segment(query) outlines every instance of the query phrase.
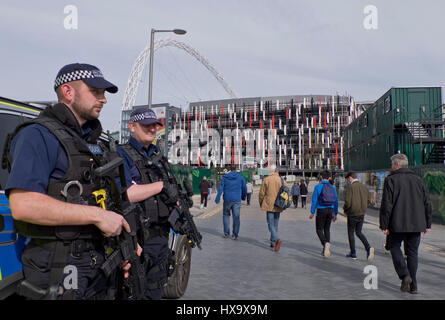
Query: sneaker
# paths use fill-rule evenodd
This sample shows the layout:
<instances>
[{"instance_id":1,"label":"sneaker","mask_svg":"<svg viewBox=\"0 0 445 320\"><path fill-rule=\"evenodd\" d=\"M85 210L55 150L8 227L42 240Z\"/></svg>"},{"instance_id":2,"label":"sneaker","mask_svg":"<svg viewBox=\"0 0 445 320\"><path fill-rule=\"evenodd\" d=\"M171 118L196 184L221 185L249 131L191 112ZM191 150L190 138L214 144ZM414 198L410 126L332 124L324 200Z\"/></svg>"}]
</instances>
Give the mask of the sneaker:
<instances>
[{"instance_id":1,"label":"sneaker","mask_svg":"<svg viewBox=\"0 0 445 320\"><path fill-rule=\"evenodd\" d=\"M384 252L385 254L389 254L390 252L391 251L386 248L386 244L383 245Z\"/></svg>"},{"instance_id":2,"label":"sneaker","mask_svg":"<svg viewBox=\"0 0 445 320\"><path fill-rule=\"evenodd\" d=\"M328 242L326 242L324 248L324 257L329 257L330 255L330 243Z\"/></svg>"},{"instance_id":3,"label":"sneaker","mask_svg":"<svg viewBox=\"0 0 445 320\"><path fill-rule=\"evenodd\" d=\"M412 282L412 280L410 276L405 276L402 281L400 290L403 292L409 292L410 290L410 286Z\"/></svg>"},{"instance_id":4,"label":"sneaker","mask_svg":"<svg viewBox=\"0 0 445 320\"><path fill-rule=\"evenodd\" d=\"M357 260L357 258L356 253L350 253L346 255L346 257L352 259L353 260Z\"/></svg>"},{"instance_id":5,"label":"sneaker","mask_svg":"<svg viewBox=\"0 0 445 320\"><path fill-rule=\"evenodd\" d=\"M238 240L238 237L232 236L232 240Z\"/></svg>"},{"instance_id":6,"label":"sneaker","mask_svg":"<svg viewBox=\"0 0 445 320\"><path fill-rule=\"evenodd\" d=\"M369 261L373 260L374 256L374 249L373 247L369 247L367 250L367 260Z\"/></svg>"},{"instance_id":7,"label":"sneaker","mask_svg":"<svg viewBox=\"0 0 445 320\"><path fill-rule=\"evenodd\" d=\"M281 242L283 242L279 239L277 239L274 249L276 252L280 250Z\"/></svg>"},{"instance_id":8,"label":"sneaker","mask_svg":"<svg viewBox=\"0 0 445 320\"><path fill-rule=\"evenodd\" d=\"M418 292L417 288L414 284L413 281L410 286L410 290L409 293L414 294L418 294Z\"/></svg>"},{"instance_id":9,"label":"sneaker","mask_svg":"<svg viewBox=\"0 0 445 320\"><path fill-rule=\"evenodd\" d=\"M224 234L223 237L224 238L226 239L229 238L229 235Z\"/></svg>"},{"instance_id":10,"label":"sneaker","mask_svg":"<svg viewBox=\"0 0 445 320\"><path fill-rule=\"evenodd\" d=\"M200 207L201 210L203 208L203 204L201 204Z\"/></svg>"}]
</instances>

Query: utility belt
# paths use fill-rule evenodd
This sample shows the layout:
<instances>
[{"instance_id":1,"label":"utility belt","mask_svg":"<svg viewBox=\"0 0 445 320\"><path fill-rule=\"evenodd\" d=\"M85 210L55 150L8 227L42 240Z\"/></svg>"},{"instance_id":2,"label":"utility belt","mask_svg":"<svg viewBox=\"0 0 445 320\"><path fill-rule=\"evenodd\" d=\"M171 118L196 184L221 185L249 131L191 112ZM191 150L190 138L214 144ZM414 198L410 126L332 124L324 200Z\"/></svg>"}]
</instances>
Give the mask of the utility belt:
<instances>
[{"instance_id":1,"label":"utility belt","mask_svg":"<svg viewBox=\"0 0 445 320\"><path fill-rule=\"evenodd\" d=\"M82 239L70 240L66 241L58 240L33 239L32 243L44 249L54 251L58 241L64 242L64 245L69 246L69 250L68 253L75 258L79 258L84 252L88 252L94 250L100 252L104 252L104 243L102 239L90 239L86 240Z\"/></svg>"}]
</instances>

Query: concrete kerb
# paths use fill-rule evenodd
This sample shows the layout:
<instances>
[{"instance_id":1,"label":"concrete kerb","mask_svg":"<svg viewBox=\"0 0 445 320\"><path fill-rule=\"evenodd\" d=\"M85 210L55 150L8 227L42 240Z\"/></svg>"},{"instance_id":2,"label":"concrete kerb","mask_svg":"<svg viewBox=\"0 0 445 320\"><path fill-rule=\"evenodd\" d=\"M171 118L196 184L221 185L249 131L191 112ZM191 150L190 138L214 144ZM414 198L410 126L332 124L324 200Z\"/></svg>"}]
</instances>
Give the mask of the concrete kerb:
<instances>
[{"instance_id":1,"label":"concrete kerb","mask_svg":"<svg viewBox=\"0 0 445 320\"><path fill-rule=\"evenodd\" d=\"M222 203L221 201L219 205L214 202L214 198L216 195L216 193L212 193L212 200L208 200L207 207L208 208L200 208L200 202L201 198L200 194L196 194L192 196L193 203L193 207L189 209L194 218L195 217L204 218L211 216L218 213L223 209Z\"/></svg>"}]
</instances>

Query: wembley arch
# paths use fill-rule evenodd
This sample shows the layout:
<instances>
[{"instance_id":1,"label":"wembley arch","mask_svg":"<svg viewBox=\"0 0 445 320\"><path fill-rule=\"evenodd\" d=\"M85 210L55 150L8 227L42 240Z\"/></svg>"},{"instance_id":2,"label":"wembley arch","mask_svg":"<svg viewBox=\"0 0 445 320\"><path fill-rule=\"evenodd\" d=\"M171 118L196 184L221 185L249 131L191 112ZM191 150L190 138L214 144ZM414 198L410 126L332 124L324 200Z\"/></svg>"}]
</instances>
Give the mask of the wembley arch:
<instances>
[{"instance_id":1,"label":"wembley arch","mask_svg":"<svg viewBox=\"0 0 445 320\"><path fill-rule=\"evenodd\" d=\"M123 101L122 110L130 110L134 105L139 84L141 81L142 75L146 65L148 62L150 54L150 46L148 45L138 56L132 68L124 95ZM205 57L204 57L195 49L185 43L169 38L154 41L154 51L166 46L174 47L183 50L192 56L198 61L214 76L231 98L237 98L236 94L224 79Z\"/></svg>"}]
</instances>

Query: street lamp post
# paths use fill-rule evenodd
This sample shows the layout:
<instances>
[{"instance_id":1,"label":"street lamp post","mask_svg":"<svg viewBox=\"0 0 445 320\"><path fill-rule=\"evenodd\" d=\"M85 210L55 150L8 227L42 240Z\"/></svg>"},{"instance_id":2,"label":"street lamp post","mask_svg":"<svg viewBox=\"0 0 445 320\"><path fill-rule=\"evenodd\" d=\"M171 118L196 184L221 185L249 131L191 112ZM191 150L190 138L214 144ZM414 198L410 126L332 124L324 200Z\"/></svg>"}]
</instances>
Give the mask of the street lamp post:
<instances>
[{"instance_id":1,"label":"street lamp post","mask_svg":"<svg viewBox=\"0 0 445 320\"><path fill-rule=\"evenodd\" d=\"M182 35L186 33L186 31L181 29L165 30L159 30L151 29L150 49L149 64L149 92L148 103L148 107L151 108L152 102L152 89L153 71L153 67L154 47L154 34L157 32L172 32L179 35Z\"/></svg>"}]
</instances>

